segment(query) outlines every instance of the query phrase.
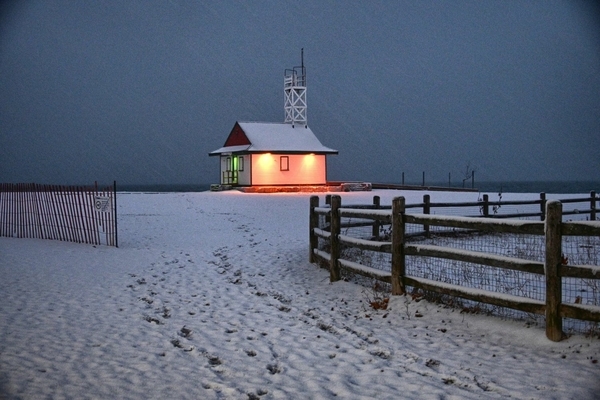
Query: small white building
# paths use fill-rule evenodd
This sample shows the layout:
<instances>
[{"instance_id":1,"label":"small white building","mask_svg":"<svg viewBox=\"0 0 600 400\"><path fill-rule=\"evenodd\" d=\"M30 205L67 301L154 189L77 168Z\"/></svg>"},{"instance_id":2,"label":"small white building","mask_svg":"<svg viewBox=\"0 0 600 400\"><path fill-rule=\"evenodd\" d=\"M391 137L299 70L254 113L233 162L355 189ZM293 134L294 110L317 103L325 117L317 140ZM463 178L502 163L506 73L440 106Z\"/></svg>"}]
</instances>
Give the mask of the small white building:
<instances>
[{"instance_id":1,"label":"small white building","mask_svg":"<svg viewBox=\"0 0 600 400\"><path fill-rule=\"evenodd\" d=\"M209 153L210 156L220 156L220 185L242 186L240 187L270 186L326 185L327 181L327 154L338 154L337 151L322 145L307 124L306 111L306 72L302 61L302 66L286 70L284 74L284 101L285 123L241 122L236 122L223 147Z\"/></svg>"}]
</instances>

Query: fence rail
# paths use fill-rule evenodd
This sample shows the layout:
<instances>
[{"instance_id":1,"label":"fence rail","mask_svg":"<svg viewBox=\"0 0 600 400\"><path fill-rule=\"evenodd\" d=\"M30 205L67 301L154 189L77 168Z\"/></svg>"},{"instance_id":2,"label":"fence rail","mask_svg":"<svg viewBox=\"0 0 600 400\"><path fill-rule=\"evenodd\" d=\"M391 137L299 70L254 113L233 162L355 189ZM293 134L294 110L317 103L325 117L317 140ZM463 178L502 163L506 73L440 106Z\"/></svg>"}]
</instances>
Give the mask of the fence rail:
<instances>
[{"instance_id":1,"label":"fence rail","mask_svg":"<svg viewBox=\"0 0 600 400\"><path fill-rule=\"evenodd\" d=\"M499 200L495 201L491 201L488 194L483 194L479 200L475 202L431 202L430 194L425 194L421 203L406 204L406 209L414 209L421 208L423 214L429 214L434 213L436 209L465 209L471 211L476 208L477 214L461 214L476 217L509 218L538 217L542 222L545 218L545 206L547 201L546 194L542 192L539 195L539 199L531 200L520 200L502 201L499 193ZM586 197L566 198L558 200L563 204L582 204L584 208L575 208L563 209L563 216L570 215L589 215L589 220L596 220L598 217L598 204L600 201L600 196L594 191L590 191L590 195ZM372 204L366 204L347 205L346 208L361 209L380 209L387 210L391 209L391 205L381 205L379 196L374 196ZM527 206L527 212L522 210L517 212L509 213L504 210L512 210L516 206ZM330 204L331 195L326 196L326 205Z\"/></svg>"},{"instance_id":2,"label":"fence rail","mask_svg":"<svg viewBox=\"0 0 600 400\"><path fill-rule=\"evenodd\" d=\"M597 253L600 242L600 221L563 222L563 204L558 200L527 202L518 202L522 204L543 204L545 209L535 216L543 216L543 221L499 219L487 217L480 218L427 214L407 214L406 210L415 205L407 206L403 197L396 197L390 207L381 207L378 197L372 206L354 205L342 207L340 195L327 198L327 207L319 207L319 196L312 196L310 206L310 225L309 230L310 262L324 262L329 266L331 282L339 280L341 270L390 283L392 295L406 294L406 286L442 294L546 316L546 335L550 340L559 341L564 337L562 319L571 318L588 321L600 322L600 304L596 298L592 304L582 304L580 295L571 303L564 301L562 291L566 280L575 278L595 281L593 287L598 289L600 280L600 265L584 265L570 264L564 256L562 246L563 238L570 236L590 237L597 241L591 245L580 245ZM460 283L442 281L407 273L407 259L412 258L441 259L536 275L543 279L542 295L545 299L533 298L466 286ZM508 234L518 237L524 235L544 238L542 260L533 260L516 255L510 256L438 245L408 243L407 226L422 225L424 234L429 234L429 227L442 227L453 232L482 232L486 234ZM388 266L384 268L368 266L342 256L342 246L368 251L391 254ZM370 220L361 226L374 226L365 239L341 234L341 228L347 229L358 226L357 222L343 223L342 218L346 221L350 219ZM590 203L590 216L595 217L596 196L592 191ZM391 225L391 232L384 238L380 237L379 231L383 225ZM458 204L466 204L480 206L479 202ZM423 211L430 211L433 202ZM448 207L451 203L438 203ZM320 241L326 245L319 246Z\"/></svg>"},{"instance_id":3,"label":"fence rail","mask_svg":"<svg viewBox=\"0 0 600 400\"><path fill-rule=\"evenodd\" d=\"M0 236L8 237L49 239L118 247L116 201L116 182L110 187L100 188L96 185L92 187L49 185L30 183L19 183L15 184L5 183L0 184Z\"/></svg>"}]
</instances>

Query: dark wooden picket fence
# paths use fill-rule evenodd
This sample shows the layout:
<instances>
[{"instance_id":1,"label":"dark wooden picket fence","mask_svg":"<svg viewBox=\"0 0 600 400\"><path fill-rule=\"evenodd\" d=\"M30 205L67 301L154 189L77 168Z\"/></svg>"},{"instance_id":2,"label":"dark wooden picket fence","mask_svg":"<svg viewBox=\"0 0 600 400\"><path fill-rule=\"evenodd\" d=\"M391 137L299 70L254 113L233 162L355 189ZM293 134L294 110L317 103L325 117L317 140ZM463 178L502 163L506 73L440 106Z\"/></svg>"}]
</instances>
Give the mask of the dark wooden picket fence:
<instances>
[{"instance_id":1,"label":"dark wooden picket fence","mask_svg":"<svg viewBox=\"0 0 600 400\"><path fill-rule=\"evenodd\" d=\"M96 185L92 187L49 185L30 183L6 183L0 184L0 236L8 237L48 239L118 247L116 201L116 182L111 186L100 188Z\"/></svg>"}]
</instances>

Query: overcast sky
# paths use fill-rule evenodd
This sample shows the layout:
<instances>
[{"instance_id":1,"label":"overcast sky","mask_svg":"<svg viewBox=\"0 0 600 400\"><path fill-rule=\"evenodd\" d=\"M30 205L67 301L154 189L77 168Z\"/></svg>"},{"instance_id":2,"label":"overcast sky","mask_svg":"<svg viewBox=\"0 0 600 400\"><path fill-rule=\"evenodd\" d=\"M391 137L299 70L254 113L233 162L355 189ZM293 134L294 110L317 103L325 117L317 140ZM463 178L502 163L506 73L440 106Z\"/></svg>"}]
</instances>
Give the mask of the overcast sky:
<instances>
[{"instance_id":1,"label":"overcast sky","mask_svg":"<svg viewBox=\"0 0 600 400\"><path fill-rule=\"evenodd\" d=\"M283 72L300 64L300 48L304 48L307 71L308 124L324 145L339 150L339 155L329 157L328 176L329 180L365 180L373 182L399 182L404 171L406 181L420 182L424 170L428 181L460 181L468 163L476 168L477 180L600 180L600 12L594 2L564 1L310 1L151 1L20 1L0 5L0 182L28 182L70 184L116 181L123 184L179 183L216 183L219 179L219 162L207 153L222 146L236 121L283 122Z\"/></svg>"}]
</instances>

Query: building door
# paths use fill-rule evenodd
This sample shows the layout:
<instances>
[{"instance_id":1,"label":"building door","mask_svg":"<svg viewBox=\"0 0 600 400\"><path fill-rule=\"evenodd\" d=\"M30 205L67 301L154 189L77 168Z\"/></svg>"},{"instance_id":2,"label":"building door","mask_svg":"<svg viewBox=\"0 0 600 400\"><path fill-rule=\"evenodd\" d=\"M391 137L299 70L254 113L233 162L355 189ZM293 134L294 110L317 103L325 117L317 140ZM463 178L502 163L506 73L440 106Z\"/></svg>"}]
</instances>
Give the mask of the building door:
<instances>
[{"instance_id":1,"label":"building door","mask_svg":"<svg viewBox=\"0 0 600 400\"><path fill-rule=\"evenodd\" d=\"M238 183L238 169L239 161L238 156L232 156L234 155L226 157L225 170L222 174L222 184L234 185Z\"/></svg>"}]
</instances>

